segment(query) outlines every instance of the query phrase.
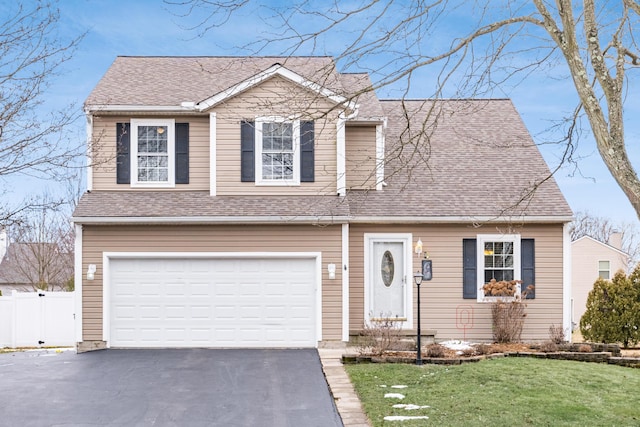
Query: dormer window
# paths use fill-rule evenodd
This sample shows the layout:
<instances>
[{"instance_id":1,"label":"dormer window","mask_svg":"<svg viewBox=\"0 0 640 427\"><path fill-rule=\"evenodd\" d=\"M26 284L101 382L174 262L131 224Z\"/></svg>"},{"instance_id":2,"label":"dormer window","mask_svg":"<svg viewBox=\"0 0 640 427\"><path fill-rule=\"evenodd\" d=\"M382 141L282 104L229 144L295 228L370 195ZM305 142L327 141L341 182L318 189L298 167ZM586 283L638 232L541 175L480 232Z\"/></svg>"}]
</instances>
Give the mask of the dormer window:
<instances>
[{"instance_id":1,"label":"dormer window","mask_svg":"<svg viewBox=\"0 0 640 427\"><path fill-rule=\"evenodd\" d=\"M132 186L165 187L171 187L175 185L174 172L175 141L174 130L175 124L174 120L141 120L131 119L132 177Z\"/></svg>"},{"instance_id":2,"label":"dormer window","mask_svg":"<svg viewBox=\"0 0 640 427\"><path fill-rule=\"evenodd\" d=\"M256 158L257 184L277 185L281 184L296 185L300 183L300 175L299 156L294 155L299 152L300 141L300 121L268 121L256 120L256 146L257 152Z\"/></svg>"},{"instance_id":3,"label":"dormer window","mask_svg":"<svg viewBox=\"0 0 640 427\"><path fill-rule=\"evenodd\" d=\"M290 120L276 117L260 117L253 121L241 121L241 182L255 182L255 185L268 186L288 185L297 186L306 182L315 182L315 134L313 121Z\"/></svg>"}]
</instances>

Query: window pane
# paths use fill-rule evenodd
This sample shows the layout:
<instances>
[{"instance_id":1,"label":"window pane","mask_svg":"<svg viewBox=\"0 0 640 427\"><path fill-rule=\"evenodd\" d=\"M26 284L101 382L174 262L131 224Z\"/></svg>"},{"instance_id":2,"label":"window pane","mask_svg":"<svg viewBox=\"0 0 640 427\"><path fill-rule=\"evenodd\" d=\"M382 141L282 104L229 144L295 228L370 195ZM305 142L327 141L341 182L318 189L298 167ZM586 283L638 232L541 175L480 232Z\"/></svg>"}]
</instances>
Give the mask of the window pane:
<instances>
[{"instance_id":1,"label":"window pane","mask_svg":"<svg viewBox=\"0 0 640 427\"><path fill-rule=\"evenodd\" d=\"M485 242L484 247L484 255L493 255L494 251L493 243L491 242Z\"/></svg>"},{"instance_id":2,"label":"window pane","mask_svg":"<svg viewBox=\"0 0 640 427\"><path fill-rule=\"evenodd\" d=\"M599 270L609 270L610 268L610 262L608 261L599 261Z\"/></svg>"},{"instance_id":3,"label":"window pane","mask_svg":"<svg viewBox=\"0 0 640 427\"><path fill-rule=\"evenodd\" d=\"M168 181L168 170L166 169L161 169L159 170L158 171L158 175L159 181Z\"/></svg>"},{"instance_id":4,"label":"window pane","mask_svg":"<svg viewBox=\"0 0 640 427\"><path fill-rule=\"evenodd\" d=\"M485 267L492 268L490 267L494 267L493 258L493 256L485 256Z\"/></svg>"},{"instance_id":5,"label":"window pane","mask_svg":"<svg viewBox=\"0 0 640 427\"><path fill-rule=\"evenodd\" d=\"M504 261L504 267L511 268L513 268L513 256L511 255L507 256L505 256Z\"/></svg>"},{"instance_id":6,"label":"window pane","mask_svg":"<svg viewBox=\"0 0 640 427\"><path fill-rule=\"evenodd\" d=\"M262 123L262 175L264 179L278 180L293 179L293 123L274 123Z\"/></svg>"}]
</instances>

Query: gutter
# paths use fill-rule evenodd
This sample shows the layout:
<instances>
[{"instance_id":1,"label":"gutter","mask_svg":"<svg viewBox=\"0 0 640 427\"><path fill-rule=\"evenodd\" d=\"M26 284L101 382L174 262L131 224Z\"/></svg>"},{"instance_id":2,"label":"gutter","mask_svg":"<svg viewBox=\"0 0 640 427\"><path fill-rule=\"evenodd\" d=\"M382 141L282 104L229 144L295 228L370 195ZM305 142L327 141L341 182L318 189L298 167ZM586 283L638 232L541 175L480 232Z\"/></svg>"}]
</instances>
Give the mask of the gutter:
<instances>
[{"instance_id":1,"label":"gutter","mask_svg":"<svg viewBox=\"0 0 640 427\"><path fill-rule=\"evenodd\" d=\"M114 224L281 224L285 223L294 224L386 224L390 225L397 224L457 224L461 223L476 224L533 224L568 223L574 219L570 216L547 216L513 217L480 216L474 217L464 216L414 216L410 217L386 216L357 216L353 217L345 216L182 216L180 217L74 217L70 220L76 224L93 224L97 225Z\"/></svg>"}]
</instances>

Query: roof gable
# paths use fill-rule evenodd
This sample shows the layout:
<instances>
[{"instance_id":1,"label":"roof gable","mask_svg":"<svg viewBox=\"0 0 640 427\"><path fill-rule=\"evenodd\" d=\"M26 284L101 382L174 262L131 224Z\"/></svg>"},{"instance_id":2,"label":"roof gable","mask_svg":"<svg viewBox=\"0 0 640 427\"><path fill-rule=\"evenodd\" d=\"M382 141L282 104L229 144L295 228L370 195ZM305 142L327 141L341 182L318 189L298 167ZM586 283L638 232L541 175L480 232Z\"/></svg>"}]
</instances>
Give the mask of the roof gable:
<instances>
[{"instance_id":1,"label":"roof gable","mask_svg":"<svg viewBox=\"0 0 640 427\"><path fill-rule=\"evenodd\" d=\"M576 244L583 244L588 242L594 244L596 244L611 251L629 258L629 255L625 252L599 240L587 235L585 235L576 240L571 242L572 246Z\"/></svg>"},{"instance_id":2,"label":"roof gable","mask_svg":"<svg viewBox=\"0 0 640 427\"><path fill-rule=\"evenodd\" d=\"M351 110L356 108L355 102L351 102L343 84L341 74L337 72L332 58L328 57L134 57L118 56L85 101L85 110L93 111L202 111L274 76L278 75L320 95L336 103L342 103ZM368 99L364 102L377 102L377 98Z\"/></svg>"},{"instance_id":3,"label":"roof gable","mask_svg":"<svg viewBox=\"0 0 640 427\"><path fill-rule=\"evenodd\" d=\"M336 93L331 90L300 75L290 70L278 63L276 63L267 69L256 74L247 79L236 84L231 87L220 92L213 96L198 103L196 107L199 111L204 111L241 93L275 76L280 76L313 92L328 99L337 104L343 104L352 110L356 110L356 105L345 97Z\"/></svg>"}]
</instances>

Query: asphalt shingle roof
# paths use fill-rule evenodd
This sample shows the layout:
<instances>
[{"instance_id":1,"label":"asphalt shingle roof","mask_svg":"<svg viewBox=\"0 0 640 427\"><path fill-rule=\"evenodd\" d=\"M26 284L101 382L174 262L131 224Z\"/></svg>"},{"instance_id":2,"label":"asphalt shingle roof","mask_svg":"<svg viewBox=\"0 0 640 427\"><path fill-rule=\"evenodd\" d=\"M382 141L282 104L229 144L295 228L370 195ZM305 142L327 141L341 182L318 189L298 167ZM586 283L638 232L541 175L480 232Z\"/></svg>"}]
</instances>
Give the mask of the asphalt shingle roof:
<instances>
[{"instance_id":1,"label":"asphalt shingle roof","mask_svg":"<svg viewBox=\"0 0 640 427\"><path fill-rule=\"evenodd\" d=\"M380 217L391 219L422 217L427 221L431 218L508 217L570 217L572 213L540 153L511 102L505 99L477 100L379 100L370 88L371 84L367 73L339 74L331 57L118 57L86 101L88 105L178 106L185 101L199 102L251 77L277 63L350 99L355 99L359 105L358 120L377 120L386 116L385 153L385 185L383 191L352 191L344 198L327 195L255 196L210 196L208 192L124 191L86 193L74 213L75 218L203 218L275 218L308 220L334 218L339 220Z\"/></svg>"}]
</instances>

